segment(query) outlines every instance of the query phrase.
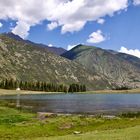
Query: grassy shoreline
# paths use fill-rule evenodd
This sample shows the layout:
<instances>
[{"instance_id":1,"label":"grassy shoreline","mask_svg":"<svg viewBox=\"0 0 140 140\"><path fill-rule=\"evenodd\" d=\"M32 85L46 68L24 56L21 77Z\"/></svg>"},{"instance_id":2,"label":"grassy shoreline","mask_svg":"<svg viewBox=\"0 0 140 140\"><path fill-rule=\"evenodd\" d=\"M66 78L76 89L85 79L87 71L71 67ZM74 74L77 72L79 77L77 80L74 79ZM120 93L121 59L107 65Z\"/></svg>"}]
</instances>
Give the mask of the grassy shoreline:
<instances>
[{"instance_id":1,"label":"grassy shoreline","mask_svg":"<svg viewBox=\"0 0 140 140\"><path fill-rule=\"evenodd\" d=\"M22 94L20 95L24 94L22 95L27 94L51 94L61 93L65 94L62 92L47 92L39 91L35 91L21 90L20 91L12 90L0 89L0 95L14 95L18 93Z\"/></svg>"},{"instance_id":2,"label":"grassy shoreline","mask_svg":"<svg viewBox=\"0 0 140 140\"><path fill-rule=\"evenodd\" d=\"M0 89L0 95L14 95L18 93L23 94L54 94L58 93L62 94L66 94L67 93L61 92L49 92L35 91L27 91L23 90L19 91L13 90ZM127 94L131 93L129 94L134 93L140 93L140 89L134 89L130 90L99 90L91 91L81 92L79 93L88 94L86 93L93 94L107 94L112 93L116 94L116 93L120 94L123 93L121 94L126 93L124 94L129 93Z\"/></svg>"},{"instance_id":3,"label":"grassy shoreline","mask_svg":"<svg viewBox=\"0 0 140 140\"><path fill-rule=\"evenodd\" d=\"M121 129L107 130L103 131L89 132L82 135L77 136L75 135L60 136L58 137L42 138L38 138L33 140L92 140L90 139L97 140L139 140L140 138L139 132L140 130L140 126L133 126L135 127L124 128L126 129Z\"/></svg>"},{"instance_id":4,"label":"grassy shoreline","mask_svg":"<svg viewBox=\"0 0 140 140\"><path fill-rule=\"evenodd\" d=\"M47 114L44 118L43 116L39 116L36 114L27 112L27 111L18 110L13 108L5 107L5 106L1 104L0 107L0 139L3 140L17 140L21 139L34 140L43 140L41 139L48 140L73 140L71 139L78 140L87 140L95 137L94 135L97 133L102 134L102 136L106 136L108 132L115 131L109 134L112 136L118 138L117 134L120 137L125 138L123 134L119 132L121 131L130 132L126 129L134 127L139 128L137 129L132 130L137 134L139 132L140 128L140 118L139 116L131 117L118 117L110 119L110 118L95 117L87 116L79 116L75 115L67 116L47 116ZM80 135L74 135L74 131L80 132ZM100 140L104 140L100 135L96 135ZM131 139L132 135L130 135ZM76 138L79 137L78 139Z\"/></svg>"},{"instance_id":5,"label":"grassy shoreline","mask_svg":"<svg viewBox=\"0 0 140 140\"><path fill-rule=\"evenodd\" d=\"M140 89L133 89L129 90L99 90L93 91L89 91L89 93L102 93L100 94L105 93L140 93ZM87 92L88 92L88 91L87 90ZM86 93L86 92L85 91L85 93Z\"/></svg>"}]
</instances>

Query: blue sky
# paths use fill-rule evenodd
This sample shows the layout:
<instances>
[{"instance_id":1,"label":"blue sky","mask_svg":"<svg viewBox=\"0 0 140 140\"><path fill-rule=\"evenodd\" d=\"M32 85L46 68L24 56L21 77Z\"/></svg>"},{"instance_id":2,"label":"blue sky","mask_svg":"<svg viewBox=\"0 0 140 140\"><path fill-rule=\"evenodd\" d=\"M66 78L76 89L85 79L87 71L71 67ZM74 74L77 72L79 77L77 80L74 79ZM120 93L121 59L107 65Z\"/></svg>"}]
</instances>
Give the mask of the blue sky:
<instances>
[{"instance_id":1,"label":"blue sky","mask_svg":"<svg viewBox=\"0 0 140 140\"><path fill-rule=\"evenodd\" d=\"M12 0L10 7L7 7L5 1L1 0L0 5L0 9L5 8L6 12L1 12L0 17L0 33L13 31L12 32L32 41L45 44L52 44L53 46L62 47L66 49L69 45L69 48L80 43L100 47L106 49L110 49L120 51L121 47L125 48L127 53L131 52L135 53L136 52L138 57L140 54L140 4L140 0L135 0L131 1L125 0L81 0L77 1L77 0L70 1L66 0L48 0L48 3L42 4L46 1L42 0L38 3L33 0L34 3L30 3L26 0L21 0L21 2L16 2L16 0ZM23 2L33 6L31 7L24 8ZM37 10L39 10L37 6L38 4L40 5L40 9L44 10L44 13ZM13 13L9 13L11 7L13 9ZM82 11L82 9L86 9L87 13ZM16 8L14 13L15 4L19 9ZM54 9L50 11L51 5ZM58 5L55 10L56 3ZM46 12L51 14L44 14ZM96 10L98 5L99 9ZM108 10L102 10L103 8ZM115 3L110 3L113 1ZM46 4L46 7L43 6ZM60 11L60 13L56 11ZM92 14L92 10L94 11Z\"/></svg>"}]
</instances>

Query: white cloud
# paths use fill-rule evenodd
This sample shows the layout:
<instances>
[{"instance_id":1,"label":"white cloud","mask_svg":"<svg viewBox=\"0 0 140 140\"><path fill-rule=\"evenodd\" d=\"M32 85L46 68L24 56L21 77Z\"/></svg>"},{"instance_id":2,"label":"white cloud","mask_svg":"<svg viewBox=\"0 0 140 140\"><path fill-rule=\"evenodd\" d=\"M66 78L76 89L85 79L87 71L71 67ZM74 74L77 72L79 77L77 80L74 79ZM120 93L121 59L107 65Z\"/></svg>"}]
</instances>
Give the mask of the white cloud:
<instances>
[{"instance_id":1,"label":"white cloud","mask_svg":"<svg viewBox=\"0 0 140 140\"><path fill-rule=\"evenodd\" d=\"M133 4L136 5L140 5L140 0L133 0Z\"/></svg>"},{"instance_id":2,"label":"white cloud","mask_svg":"<svg viewBox=\"0 0 140 140\"><path fill-rule=\"evenodd\" d=\"M53 45L51 44L48 45L49 47L53 47Z\"/></svg>"},{"instance_id":3,"label":"white cloud","mask_svg":"<svg viewBox=\"0 0 140 140\"><path fill-rule=\"evenodd\" d=\"M27 36L29 31L30 31L30 27L40 23L45 20L50 21L51 23L50 25L52 30L56 27L56 23L61 27L61 31L62 33L78 31L82 29L88 21L96 21L101 18L107 15L112 16L116 12L127 9L128 4L128 0L38 0L0 0L0 19L6 20L7 19L11 19L18 22L17 23L17 24L13 30L14 33L19 35L24 38Z\"/></svg>"},{"instance_id":4,"label":"white cloud","mask_svg":"<svg viewBox=\"0 0 140 140\"><path fill-rule=\"evenodd\" d=\"M51 22L51 23L47 25L48 30L52 30L58 27L58 23L56 22Z\"/></svg>"},{"instance_id":5,"label":"white cloud","mask_svg":"<svg viewBox=\"0 0 140 140\"><path fill-rule=\"evenodd\" d=\"M77 44L75 45L68 45L67 50L70 50L76 46L77 46Z\"/></svg>"},{"instance_id":6,"label":"white cloud","mask_svg":"<svg viewBox=\"0 0 140 140\"><path fill-rule=\"evenodd\" d=\"M97 23L102 24L104 24L105 20L101 18L97 20Z\"/></svg>"},{"instance_id":7,"label":"white cloud","mask_svg":"<svg viewBox=\"0 0 140 140\"><path fill-rule=\"evenodd\" d=\"M25 22L21 22L23 21L19 22L21 21L17 22L17 26L14 28L12 30L13 33L18 35L22 37L22 38L26 38L27 37L29 33L28 32L30 29L30 25Z\"/></svg>"},{"instance_id":8,"label":"white cloud","mask_svg":"<svg viewBox=\"0 0 140 140\"><path fill-rule=\"evenodd\" d=\"M61 34L62 33L63 34L67 32L69 32L80 31L83 27L85 24L85 22L77 21L79 22L75 22L74 24L69 24L69 23L62 26Z\"/></svg>"},{"instance_id":9,"label":"white cloud","mask_svg":"<svg viewBox=\"0 0 140 140\"><path fill-rule=\"evenodd\" d=\"M0 29L3 25L0 21Z\"/></svg>"},{"instance_id":10,"label":"white cloud","mask_svg":"<svg viewBox=\"0 0 140 140\"><path fill-rule=\"evenodd\" d=\"M105 41L106 39L101 30L96 30L98 31L91 33L93 34L90 34L88 39L87 42L90 43L99 43Z\"/></svg>"},{"instance_id":11,"label":"white cloud","mask_svg":"<svg viewBox=\"0 0 140 140\"><path fill-rule=\"evenodd\" d=\"M140 58L140 50L136 49L132 50L134 49L130 49L130 50L126 48L123 46L122 46L119 51L119 52L129 54L137 57Z\"/></svg>"}]
</instances>

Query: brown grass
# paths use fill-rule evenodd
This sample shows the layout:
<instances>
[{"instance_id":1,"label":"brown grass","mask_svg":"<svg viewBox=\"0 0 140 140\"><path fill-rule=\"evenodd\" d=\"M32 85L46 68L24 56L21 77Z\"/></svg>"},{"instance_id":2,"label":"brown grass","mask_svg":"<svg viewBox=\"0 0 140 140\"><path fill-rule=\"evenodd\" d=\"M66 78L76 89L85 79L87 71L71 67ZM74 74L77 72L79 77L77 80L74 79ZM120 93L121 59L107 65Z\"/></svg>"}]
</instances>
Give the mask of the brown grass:
<instances>
[{"instance_id":1,"label":"brown grass","mask_svg":"<svg viewBox=\"0 0 140 140\"><path fill-rule=\"evenodd\" d=\"M49 92L35 91L27 91L23 90L19 91L13 90L0 89L0 95L13 95L18 93L23 94L48 94L63 93L61 92ZM83 92L83 94L89 93L94 94L98 93L100 94L104 94L115 93L113 94L118 93L129 93L127 94L132 93L140 93L140 89L134 89L130 90L101 90L91 91Z\"/></svg>"}]
</instances>

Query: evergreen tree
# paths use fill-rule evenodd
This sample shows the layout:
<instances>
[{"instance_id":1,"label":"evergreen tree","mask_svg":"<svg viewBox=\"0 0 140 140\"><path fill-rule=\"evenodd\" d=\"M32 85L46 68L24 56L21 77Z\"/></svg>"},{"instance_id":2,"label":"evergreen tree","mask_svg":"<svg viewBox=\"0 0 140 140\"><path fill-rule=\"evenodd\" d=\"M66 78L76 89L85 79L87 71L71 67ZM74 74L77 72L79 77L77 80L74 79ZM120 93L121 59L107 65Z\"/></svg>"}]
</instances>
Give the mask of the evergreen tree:
<instances>
[{"instance_id":1,"label":"evergreen tree","mask_svg":"<svg viewBox=\"0 0 140 140\"><path fill-rule=\"evenodd\" d=\"M86 91L86 87L85 85L75 84L71 84L69 87L69 88L66 86L62 84L46 83L47 82L33 81L34 82L28 81L19 81L11 79L7 80L9 79L5 79L5 80L0 81L0 88L7 89L15 89L19 87L20 89L24 90L39 91L54 92L66 92L64 93L71 92L82 92Z\"/></svg>"}]
</instances>

